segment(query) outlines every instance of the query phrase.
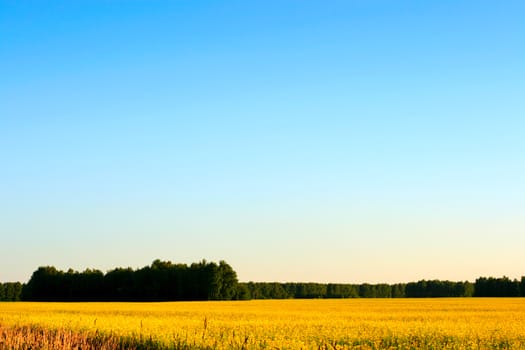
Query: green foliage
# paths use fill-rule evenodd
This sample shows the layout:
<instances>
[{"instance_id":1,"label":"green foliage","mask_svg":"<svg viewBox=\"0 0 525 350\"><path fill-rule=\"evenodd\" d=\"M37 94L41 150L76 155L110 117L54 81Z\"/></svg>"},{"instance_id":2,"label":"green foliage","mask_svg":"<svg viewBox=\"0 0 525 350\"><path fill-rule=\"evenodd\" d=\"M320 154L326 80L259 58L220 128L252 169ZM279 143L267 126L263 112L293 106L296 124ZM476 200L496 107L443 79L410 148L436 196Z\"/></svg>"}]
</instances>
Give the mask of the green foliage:
<instances>
[{"instance_id":1,"label":"green foliage","mask_svg":"<svg viewBox=\"0 0 525 350\"><path fill-rule=\"evenodd\" d=\"M7 282L5 283L0 283L0 301L17 301L21 300L22 289L23 285L19 282Z\"/></svg>"},{"instance_id":2,"label":"green foliage","mask_svg":"<svg viewBox=\"0 0 525 350\"><path fill-rule=\"evenodd\" d=\"M405 296L414 298L425 297L467 297L472 296L473 291L473 287L471 283L467 281L463 282L458 282L434 280L420 280L422 281L408 283L405 288Z\"/></svg>"},{"instance_id":3,"label":"green foliage","mask_svg":"<svg viewBox=\"0 0 525 350\"><path fill-rule=\"evenodd\" d=\"M343 284L258 282L238 283L237 275L233 268L224 261L218 263L203 261L189 265L173 263L156 259L151 265L135 270L131 268L116 268L105 273L98 270L89 269L79 272L70 269L66 272L58 270L52 266L39 267L32 275L30 281L24 285L18 282L12 283L0 283L0 301L32 300L37 301L164 301L187 300L236 300L259 299L316 298L393 298L466 297L512 297L525 296L525 276L518 280L512 280L505 276L500 278L488 277L480 277L474 283L433 280L421 280L417 282L391 284Z\"/></svg>"},{"instance_id":4,"label":"green foliage","mask_svg":"<svg viewBox=\"0 0 525 350\"><path fill-rule=\"evenodd\" d=\"M489 296L510 297L525 296L525 276L520 281L507 278L485 278L476 279L475 285L467 281L461 282L434 280L421 280L417 282L391 284L344 284L294 283L255 282L241 283L240 285L247 289L251 298L256 299L314 298L402 298L406 297L415 298L456 297Z\"/></svg>"},{"instance_id":5,"label":"green foliage","mask_svg":"<svg viewBox=\"0 0 525 350\"><path fill-rule=\"evenodd\" d=\"M161 301L180 300L230 300L235 298L237 294L237 277L235 272L226 262L222 261L218 264L203 260L198 263L194 263L189 266L185 264L174 264L169 261L155 260L151 265L135 270L128 268L116 268L104 274L100 271L87 269L83 273L71 270L64 272L52 267L40 267L33 274L28 284L24 287L23 296L24 300L47 301Z\"/></svg>"},{"instance_id":6,"label":"green foliage","mask_svg":"<svg viewBox=\"0 0 525 350\"><path fill-rule=\"evenodd\" d=\"M510 297L525 296L525 277L522 277L520 282L516 279L512 280L505 276L500 278L488 277L481 277L476 280L474 287L474 296L479 297Z\"/></svg>"}]
</instances>

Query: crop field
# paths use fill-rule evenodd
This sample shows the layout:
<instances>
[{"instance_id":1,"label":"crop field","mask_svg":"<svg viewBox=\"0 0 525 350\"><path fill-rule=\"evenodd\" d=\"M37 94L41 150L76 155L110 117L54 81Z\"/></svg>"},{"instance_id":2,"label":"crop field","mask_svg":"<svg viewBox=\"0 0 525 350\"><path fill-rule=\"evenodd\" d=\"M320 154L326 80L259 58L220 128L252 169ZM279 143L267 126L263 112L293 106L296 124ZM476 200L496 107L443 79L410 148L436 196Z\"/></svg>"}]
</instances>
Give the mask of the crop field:
<instances>
[{"instance_id":1,"label":"crop field","mask_svg":"<svg viewBox=\"0 0 525 350\"><path fill-rule=\"evenodd\" d=\"M512 299L455 298L451 299L349 299L327 300L264 300L225 302L113 303L30 303L26 302L0 303L0 349L378 349L525 349L525 299L516 298Z\"/></svg>"}]
</instances>

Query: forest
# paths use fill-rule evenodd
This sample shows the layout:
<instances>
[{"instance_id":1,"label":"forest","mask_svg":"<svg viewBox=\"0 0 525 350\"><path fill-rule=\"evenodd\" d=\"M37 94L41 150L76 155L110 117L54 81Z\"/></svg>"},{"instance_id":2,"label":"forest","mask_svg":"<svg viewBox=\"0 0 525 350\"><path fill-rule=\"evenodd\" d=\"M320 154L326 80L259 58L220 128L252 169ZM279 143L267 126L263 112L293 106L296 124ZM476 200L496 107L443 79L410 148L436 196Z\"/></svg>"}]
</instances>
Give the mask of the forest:
<instances>
[{"instance_id":1,"label":"forest","mask_svg":"<svg viewBox=\"0 0 525 350\"><path fill-rule=\"evenodd\" d=\"M32 275L29 281L22 289L21 300L36 301L160 301L183 300L230 300L234 298L237 292L238 282L236 273L224 260L217 263L203 261L189 265L183 264L174 264L169 261L155 260L151 265L135 270L131 268L116 268L104 274L98 270L87 269L83 273L71 270L64 272L50 266L38 268Z\"/></svg>"},{"instance_id":2,"label":"forest","mask_svg":"<svg viewBox=\"0 0 525 350\"><path fill-rule=\"evenodd\" d=\"M156 259L151 265L139 269L125 268L116 268L104 273L99 270L87 269L82 272L72 270L62 271L52 266L39 267L25 284L18 282L0 283L0 301L159 301L224 300L311 298L424 298L447 297L516 297L525 296L525 276L520 280L503 277L480 277L473 283L466 281L421 280L416 282L389 284L383 283L377 284L361 283L363 284L317 283L239 282L236 273L230 265L224 261L217 263L204 260L189 265Z\"/></svg>"},{"instance_id":3,"label":"forest","mask_svg":"<svg viewBox=\"0 0 525 350\"><path fill-rule=\"evenodd\" d=\"M6 283L0 283L0 301L17 301L21 299L22 290L23 286L22 283L18 282L8 282Z\"/></svg>"}]
</instances>

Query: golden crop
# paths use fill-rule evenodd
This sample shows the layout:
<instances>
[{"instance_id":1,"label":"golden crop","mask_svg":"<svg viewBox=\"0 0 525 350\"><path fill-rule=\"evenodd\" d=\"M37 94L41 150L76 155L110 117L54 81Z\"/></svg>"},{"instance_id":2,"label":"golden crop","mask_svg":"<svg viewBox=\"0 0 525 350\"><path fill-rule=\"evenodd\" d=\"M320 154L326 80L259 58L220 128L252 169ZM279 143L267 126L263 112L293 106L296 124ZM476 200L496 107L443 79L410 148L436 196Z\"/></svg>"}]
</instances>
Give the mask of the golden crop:
<instances>
[{"instance_id":1,"label":"golden crop","mask_svg":"<svg viewBox=\"0 0 525 350\"><path fill-rule=\"evenodd\" d=\"M55 335L52 340L48 337L47 342L55 341L55 345L40 346L40 348L58 348L55 334L66 335L69 343L63 348L72 348L81 342L76 336L82 339L92 339L106 337L111 344L118 344L118 339L126 339L127 344L121 348L132 348L134 344L143 348L276 349L518 349L525 349L525 299L500 299L459 298L455 299L350 299L328 300L264 300L225 302L115 303L0 303L0 349L23 348L20 344L33 333L47 332ZM107 345L107 349L118 347ZM86 345L76 347L86 349Z\"/></svg>"}]
</instances>

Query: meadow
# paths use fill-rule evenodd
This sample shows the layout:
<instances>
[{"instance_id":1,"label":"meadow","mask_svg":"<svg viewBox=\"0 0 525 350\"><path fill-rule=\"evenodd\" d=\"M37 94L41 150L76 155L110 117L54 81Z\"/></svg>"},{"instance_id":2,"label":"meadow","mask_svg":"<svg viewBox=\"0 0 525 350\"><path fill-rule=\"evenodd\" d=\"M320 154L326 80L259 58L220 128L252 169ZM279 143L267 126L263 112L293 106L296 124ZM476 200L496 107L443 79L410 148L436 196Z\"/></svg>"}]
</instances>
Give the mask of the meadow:
<instances>
[{"instance_id":1,"label":"meadow","mask_svg":"<svg viewBox=\"0 0 525 350\"><path fill-rule=\"evenodd\" d=\"M450 298L446 299L338 299L226 301L146 303L42 303L30 302L0 303L0 349L250 349L525 349L525 298Z\"/></svg>"}]
</instances>

